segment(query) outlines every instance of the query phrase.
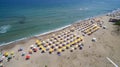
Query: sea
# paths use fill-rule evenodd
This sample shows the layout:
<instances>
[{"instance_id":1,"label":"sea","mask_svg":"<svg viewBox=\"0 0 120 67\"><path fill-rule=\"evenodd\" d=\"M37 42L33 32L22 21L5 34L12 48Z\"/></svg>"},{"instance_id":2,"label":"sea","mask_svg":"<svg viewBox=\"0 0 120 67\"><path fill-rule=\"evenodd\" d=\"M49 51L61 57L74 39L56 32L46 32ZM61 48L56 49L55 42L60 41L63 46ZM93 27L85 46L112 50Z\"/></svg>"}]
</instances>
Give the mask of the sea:
<instances>
[{"instance_id":1,"label":"sea","mask_svg":"<svg viewBox=\"0 0 120 67\"><path fill-rule=\"evenodd\" d=\"M112 11L117 9L120 8L120 0L0 0L0 45L5 45L6 43L10 43L14 41L16 41L27 38L40 34L44 34L44 33L56 30L62 28L66 26L74 23L79 20L84 20L84 19L100 15L105 14Z\"/></svg>"}]
</instances>

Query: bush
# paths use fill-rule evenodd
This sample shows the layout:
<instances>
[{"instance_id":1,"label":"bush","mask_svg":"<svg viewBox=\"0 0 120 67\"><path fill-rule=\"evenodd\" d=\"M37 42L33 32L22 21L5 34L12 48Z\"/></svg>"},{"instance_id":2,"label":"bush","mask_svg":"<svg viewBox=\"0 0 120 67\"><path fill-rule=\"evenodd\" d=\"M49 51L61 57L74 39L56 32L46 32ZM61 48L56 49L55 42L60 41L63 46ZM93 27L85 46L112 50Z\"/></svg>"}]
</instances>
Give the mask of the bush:
<instances>
[{"instance_id":1,"label":"bush","mask_svg":"<svg viewBox=\"0 0 120 67\"><path fill-rule=\"evenodd\" d=\"M118 21L113 24L115 25L119 25L120 27L120 21Z\"/></svg>"}]
</instances>

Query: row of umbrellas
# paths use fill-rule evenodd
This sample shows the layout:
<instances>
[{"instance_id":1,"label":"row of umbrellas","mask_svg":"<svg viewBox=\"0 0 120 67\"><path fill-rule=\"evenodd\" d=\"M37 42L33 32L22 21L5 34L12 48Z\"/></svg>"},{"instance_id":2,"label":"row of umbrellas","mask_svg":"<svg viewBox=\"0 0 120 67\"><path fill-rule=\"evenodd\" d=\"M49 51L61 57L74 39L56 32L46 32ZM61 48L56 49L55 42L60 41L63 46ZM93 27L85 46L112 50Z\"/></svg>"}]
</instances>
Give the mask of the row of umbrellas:
<instances>
[{"instance_id":1,"label":"row of umbrellas","mask_svg":"<svg viewBox=\"0 0 120 67\"><path fill-rule=\"evenodd\" d=\"M80 43L82 42L83 38L83 36L77 35L76 36L75 32L70 32L70 30L65 30L59 33L61 34L58 35L52 34L54 35L50 38L43 41L42 41L38 39L35 41L35 45L31 45L29 51L28 49L28 54L26 54L26 56L25 53L22 53L24 57L25 55L26 61L27 60L30 59L30 55L34 52L38 52L36 51L41 50L41 53L43 53L47 51L51 54L51 53L56 51L57 53L58 54L59 54L67 49L71 48L69 49L72 50L73 50L77 48L77 47L81 48L83 47L79 45L82 45ZM19 51L21 51L20 49Z\"/></svg>"},{"instance_id":2,"label":"row of umbrellas","mask_svg":"<svg viewBox=\"0 0 120 67\"><path fill-rule=\"evenodd\" d=\"M78 31L80 31L85 34L90 35L94 32L98 30L101 26L103 23L104 22L99 20L101 19L91 18L90 21L86 21L76 24L75 29Z\"/></svg>"},{"instance_id":3,"label":"row of umbrellas","mask_svg":"<svg viewBox=\"0 0 120 67\"><path fill-rule=\"evenodd\" d=\"M3 67L3 63L6 59L8 62L14 57L14 52L12 51L10 52L1 52L0 55L0 67Z\"/></svg>"},{"instance_id":4,"label":"row of umbrellas","mask_svg":"<svg viewBox=\"0 0 120 67\"><path fill-rule=\"evenodd\" d=\"M93 25L93 26L83 31L84 33L89 35L98 30L100 28L96 25Z\"/></svg>"},{"instance_id":5,"label":"row of umbrellas","mask_svg":"<svg viewBox=\"0 0 120 67\"><path fill-rule=\"evenodd\" d=\"M94 32L98 30L100 28L97 24L93 23L95 24L89 24L82 26L81 25L78 29L77 27L77 30L83 32L85 34L90 35ZM88 22L87 21L87 23L88 23Z\"/></svg>"},{"instance_id":6,"label":"row of umbrellas","mask_svg":"<svg viewBox=\"0 0 120 67\"><path fill-rule=\"evenodd\" d=\"M56 52L61 53L62 51L66 51L64 50L74 46L78 47L79 43L83 40L83 37L77 37L79 38L75 38L77 39L69 43L64 45L60 44L56 46L54 45L50 45L46 47L45 47L41 44L39 44L37 43L37 47L39 45L39 49L43 52L49 51L47 52L51 53L55 51L58 51ZM39 41L35 41L37 42Z\"/></svg>"}]
</instances>

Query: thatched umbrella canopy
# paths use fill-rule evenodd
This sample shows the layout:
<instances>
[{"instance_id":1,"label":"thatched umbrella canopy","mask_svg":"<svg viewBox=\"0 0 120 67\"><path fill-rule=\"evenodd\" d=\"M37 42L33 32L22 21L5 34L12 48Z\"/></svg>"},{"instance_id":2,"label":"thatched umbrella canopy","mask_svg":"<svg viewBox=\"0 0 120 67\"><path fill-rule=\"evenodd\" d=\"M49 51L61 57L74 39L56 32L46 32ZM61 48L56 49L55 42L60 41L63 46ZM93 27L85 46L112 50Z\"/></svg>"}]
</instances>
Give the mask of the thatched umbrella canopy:
<instances>
[{"instance_id":1,"label":"thatched umbrella canopy","mask_svg":"<svg viewBox=\"0 0 120 67\"><path fill-rule=\"evenodd\" d=\"M3 55L6 57L8 57L9 53L10 52L5 52Z\"/></svg>"},{"instance_id":2,"label":"thatched umbrella canopy","mask_svg":"<svg viewBox=\"0 0 120 67\"><path fill-rule=\"evenodd\" d=\"M32 49L31 49L27 52L30 54L32 54Z\"/></svg>"},{"instance_id":3,"label":"thatched umbrella canopy","mask_svg":"<svg viewBox=\"0 0 120 67\"><path fill-rule=\"evenodd\" d=\"M51 48L49 51L49 55L50 54L55 50Z\"/></svg>"},{"instance_id":4,"label":"thatched umbrella canopy","mask_svg":"<svg viewBox=\"0 0 120 67\"><path fill-rule=\"evenodd\" d=\"M14 55L14 51L13 50L10 54L10 55Z\"/></svg>"},{"instance_id":5,"label":"thatched umbrella canopy","mask_svg":"<svg viewBox=\"0 0 120 67\"><path fill-rule=\"evenodd\" d=\"M66 47L67 46L65 46L61 48L63 48L65 51Z\"/></svg>"},{"instance_id":6,"label":"thatched umbrella canopy","mask_svg":"<svg viewBox=\"0 0 120 67\"><path fill-rule=\"evenodd\" d=\"M46 49L42 49L41 53L45 53Z\"/></svg>"},{"instance_id":7,"label":"thatched umbrella canopy","mask_svg":"<svg viewBox=\"0 0 120 67\"><path fill-rule=\"evenodd\" d=\"M62 50L61 48L57 50L59 51L57 52L60 52L61 54Z\"/></svg>"},{"instance_id":8,"label":"thatched umbrella canopy","mask_svg":"<svg viewBox=\"0 0 120 67\"><path fill-rule=\"evenodd\" d=\"M68 44L66 47L66 49L69 49L70 45Z\"/></svg>"},{"instance_id":9,"label":"thatched umbrella canopy","mask_svg":"<svg viewBox=\"0 0 120 67\"><path fill-rule=\"evenodd\" d=\"M36 41L36 43L37 45L40 41L38 38Z\"/></svg>"}]
</instances>

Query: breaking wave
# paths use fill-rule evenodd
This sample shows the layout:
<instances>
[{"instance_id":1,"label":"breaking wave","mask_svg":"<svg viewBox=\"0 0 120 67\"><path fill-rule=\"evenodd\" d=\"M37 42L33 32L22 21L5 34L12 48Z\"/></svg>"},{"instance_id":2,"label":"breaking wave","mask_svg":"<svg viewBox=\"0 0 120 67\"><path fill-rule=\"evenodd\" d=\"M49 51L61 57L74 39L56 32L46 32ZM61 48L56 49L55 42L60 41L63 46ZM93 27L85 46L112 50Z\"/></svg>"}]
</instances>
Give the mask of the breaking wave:
<instances>
[{"instance_id":1,"label":"breaking wave","mask_svg":"<svg viewBox=\"0 0 120 67\"><path fill-rule=\"evenodd\" d=\"M82 8L78 9L82 11L83 10L88 10L88 8Z\"/></svg>"},{"instance_id":2,"label":"breaking wave","mask_svg":"<svg viewBox=\"0 0 120 67\"><path fill-rule=\"evenodd\" d=\"M0 31L1 35L3 33L9 32L8 31L11 27L11 25L2 25L4 26L0 26Z\"/></svg>"}]
</instances>

